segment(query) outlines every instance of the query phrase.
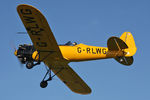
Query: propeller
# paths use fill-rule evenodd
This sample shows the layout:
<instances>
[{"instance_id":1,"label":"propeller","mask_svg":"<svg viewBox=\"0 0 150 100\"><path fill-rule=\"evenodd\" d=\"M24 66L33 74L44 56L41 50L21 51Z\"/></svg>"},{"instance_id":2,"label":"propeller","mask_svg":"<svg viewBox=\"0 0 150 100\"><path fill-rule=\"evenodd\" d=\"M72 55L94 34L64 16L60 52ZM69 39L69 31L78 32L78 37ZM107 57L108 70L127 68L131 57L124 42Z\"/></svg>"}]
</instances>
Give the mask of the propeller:
<instances>
[{"instance_id":1,"label":"propeller","mask_svg":"<svg viewBox=\"0 0 150 100\"><path fill-rule=\"evenodd\" d=\"M15 32L17 33L13 34L13 37L12 35L9 42L11 49L12 52L10 53L13 53L17 58L21 68L23 68L23 64L24 64L21 57L20 58L16 47L16 43L18 41L18 38L16 37L19 35L27 34L27 32ZM14 41L16 40L17 40L17 41ZM15 36L15 34L16 34L16 35Z\"/></svg>"},{"instance_id":2,"label":"propeller","mask_svg":"<svg viewBox=\"0 0 150 100\"><path fill-rule=\"evenodd\" d=\"M15 56L16 56L21 68L23 68L23 64L20 59L19 57L18 59L17 51L14 40L10 40L10 43L9 43L12 50Z\"/></svg>"}]
</instances>

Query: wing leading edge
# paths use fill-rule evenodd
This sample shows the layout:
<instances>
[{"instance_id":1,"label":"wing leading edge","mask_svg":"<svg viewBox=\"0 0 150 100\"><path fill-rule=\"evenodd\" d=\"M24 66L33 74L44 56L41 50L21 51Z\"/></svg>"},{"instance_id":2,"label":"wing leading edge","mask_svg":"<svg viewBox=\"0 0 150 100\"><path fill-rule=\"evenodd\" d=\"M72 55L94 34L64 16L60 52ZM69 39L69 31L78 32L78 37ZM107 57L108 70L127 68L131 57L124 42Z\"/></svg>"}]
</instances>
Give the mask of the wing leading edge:
<instances>
[{"instance_id":1,"label":"wing leading edge","mask_svg":"<svg viewBox=\"0 0 150 100\"><path fill-rule=\"evenodd\" d=\"M87 84L78 76L76 72L75 73L71 67L70 68L67 61L65 61L62 55L58 45L52 32L45 18L39 10L29 5L23 4L22 4L17 7L17 9L18 13L29 35L37 51L39 51L40 55L40 60L41 60L46 57L43 61L63 82L74 92L81 94L87 94L91 93L91 90Z\"/></svg>"}]
</instances>

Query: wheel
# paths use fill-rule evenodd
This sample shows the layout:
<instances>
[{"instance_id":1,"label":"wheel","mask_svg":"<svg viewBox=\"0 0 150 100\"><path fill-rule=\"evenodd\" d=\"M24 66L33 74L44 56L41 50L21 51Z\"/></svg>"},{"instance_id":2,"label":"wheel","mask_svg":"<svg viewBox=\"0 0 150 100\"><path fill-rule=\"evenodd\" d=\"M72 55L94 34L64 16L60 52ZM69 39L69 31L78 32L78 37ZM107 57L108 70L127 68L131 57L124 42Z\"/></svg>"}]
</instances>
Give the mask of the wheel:
<instances>
[{"instance_id":1,"label":"wheel","mask_svg":"<svg viewBox=\"0 0 150 100\"><path fill-rule=\"evenodd\" d=\"M41 88L46 88L48 84L47 81L42 81L40 84Z\"/></svg>"},{"instance_id":2,"label":"wheel","mask_svg":"<svg viewBox=\"0 0 150 100\"><path fill-rule=\"evenodd\" d=\"M29 69L33 68L33 62L27 62L26 64L26 68Z\"/></svg>"}]
</instances>

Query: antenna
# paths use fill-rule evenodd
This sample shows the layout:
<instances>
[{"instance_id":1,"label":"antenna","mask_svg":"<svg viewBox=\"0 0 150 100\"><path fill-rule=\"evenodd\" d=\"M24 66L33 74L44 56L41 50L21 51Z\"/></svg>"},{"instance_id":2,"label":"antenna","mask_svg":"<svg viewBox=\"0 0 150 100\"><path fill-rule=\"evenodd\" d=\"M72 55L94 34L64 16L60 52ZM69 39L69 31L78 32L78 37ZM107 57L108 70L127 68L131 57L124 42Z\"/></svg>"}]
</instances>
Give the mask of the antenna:
<instances>
[{"instance_id":1,"label":"antenna","mask_svg":"<svg viewBox=\"0 0 150 100\"><path fill-rule=\"evenodd\" d=\"M27 34L27 32L17 32L17 34Z\"/></svg>"}]
</instances>

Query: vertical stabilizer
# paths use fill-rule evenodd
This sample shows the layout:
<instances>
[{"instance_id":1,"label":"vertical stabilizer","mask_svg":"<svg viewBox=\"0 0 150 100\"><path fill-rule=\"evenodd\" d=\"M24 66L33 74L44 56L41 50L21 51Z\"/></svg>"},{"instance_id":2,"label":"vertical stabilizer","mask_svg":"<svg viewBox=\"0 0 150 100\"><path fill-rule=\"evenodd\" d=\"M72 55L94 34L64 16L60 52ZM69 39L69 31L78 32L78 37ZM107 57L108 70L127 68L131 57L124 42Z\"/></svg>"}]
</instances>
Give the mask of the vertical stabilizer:
<instances>
[{"instance_id":1,"label":"vertical stabilizer","mask_svg":"<svg viewBox=\"0 0 150 100\"><path fill-rule=\"evenodd\" d=\"M131 33L132 32L125 32L121 35L120 39L122 40L127 44L128 48L124 50L127 54L125 55L126 57L133 56L136 52L137 49L135 43L134 39Z\"/></svg>"}]
</instances>

